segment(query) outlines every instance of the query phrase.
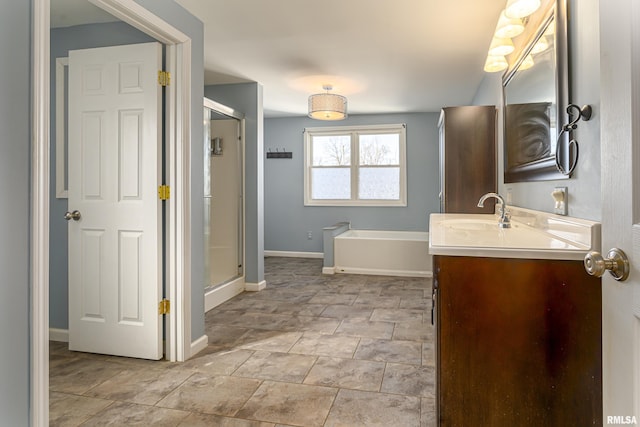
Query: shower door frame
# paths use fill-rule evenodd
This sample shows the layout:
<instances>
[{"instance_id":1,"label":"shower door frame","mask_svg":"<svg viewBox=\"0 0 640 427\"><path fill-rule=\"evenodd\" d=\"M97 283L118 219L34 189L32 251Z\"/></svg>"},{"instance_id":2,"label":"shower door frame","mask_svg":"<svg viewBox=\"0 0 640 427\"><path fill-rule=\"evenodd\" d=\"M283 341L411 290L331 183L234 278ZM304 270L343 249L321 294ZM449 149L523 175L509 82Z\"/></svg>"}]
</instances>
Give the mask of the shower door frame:
<instances>
[{"instance_id":1,"label":"shower door frame","mask_svg":"<svg viewBox=\"0 0 640 427\"><path fill-rule=\"evenodd\" d=\"M205 313L218 305L219 305L245 290L245 175L245 121L244 114L232 108L208 98L204 97L203 102L203 106L216 113L238 121L239 140L239 160L238 165L239 169L238 174L240 189L240 199L238 205L240 224L238 228L238 239L239 247L237 253L241 266L238 275L218 285L208 285L204 288L205 296ZM206 277L207 283L210 277Z\"/></svg>"}]
</instances>

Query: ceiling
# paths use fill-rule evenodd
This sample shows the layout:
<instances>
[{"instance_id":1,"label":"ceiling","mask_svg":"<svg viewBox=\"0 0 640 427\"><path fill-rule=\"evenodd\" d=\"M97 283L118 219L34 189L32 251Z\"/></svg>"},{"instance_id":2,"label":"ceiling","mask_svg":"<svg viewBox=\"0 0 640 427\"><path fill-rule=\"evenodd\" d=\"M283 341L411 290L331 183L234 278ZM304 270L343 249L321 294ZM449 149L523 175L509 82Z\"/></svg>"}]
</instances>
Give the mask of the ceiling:
<instances>
[{"instance_id":1,"label":"ceiling","mask_svg":"<svg viewBox=\"0 0 640 427\"><path fill-rule=\"evenodd\" d=\"M333 84L334 92L347 97L349 114L439 111L442 106L467 105L471 102L484 76L483 67L486 54L500 12L507 0L323 0L175 0L204 23L205 47L205 84L259 82L264 88L265 117L301 116L307 114L307 99L310 94L321 92L324 84ZM85 0L52 0L52 25L63 26L91 22L93 12L99 19L108 19Z\"/></svg>"}]
</instances>

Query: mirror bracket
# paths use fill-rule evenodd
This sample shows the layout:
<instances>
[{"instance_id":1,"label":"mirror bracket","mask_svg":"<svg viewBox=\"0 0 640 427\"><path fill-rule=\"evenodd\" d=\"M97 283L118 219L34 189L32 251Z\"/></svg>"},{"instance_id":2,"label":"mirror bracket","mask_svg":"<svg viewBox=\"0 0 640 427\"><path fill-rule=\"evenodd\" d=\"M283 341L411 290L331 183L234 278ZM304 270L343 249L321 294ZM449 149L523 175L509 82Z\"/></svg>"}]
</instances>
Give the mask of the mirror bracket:
<instances>
[{"instance_id":1,"label":"mirror bracket","mask_svg":"<svg viewBox=\"0 0 640 427\"><path fill-rule=\"evenodd\" d=\"M558 137L559 142L565 132L571 132L577 129L579 120L588 121L592 115L592 107L589 105L584 105L582 108L575 104L569 104L566 109L566 111L570 118L576 117L563 126ZM579 145L577 139L571 139L567 145L567 149L570 153L572 147L574 152L573 159L570 161L568 169L564 167L560 159L559 150L556 150L554 157L557 171L566 176L570 176L577 165L579 154Z\"/></svg>"}]
</instances>

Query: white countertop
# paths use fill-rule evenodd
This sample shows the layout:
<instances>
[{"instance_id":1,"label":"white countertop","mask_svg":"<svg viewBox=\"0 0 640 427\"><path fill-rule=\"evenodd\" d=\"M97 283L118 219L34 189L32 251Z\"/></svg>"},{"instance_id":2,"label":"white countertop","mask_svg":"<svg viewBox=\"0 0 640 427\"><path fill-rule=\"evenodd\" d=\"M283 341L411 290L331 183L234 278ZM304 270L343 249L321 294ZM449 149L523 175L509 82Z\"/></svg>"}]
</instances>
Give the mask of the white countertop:
<instances>
[{"instance_id":1,"label":"white countertop","mask_svg":"<svg viewBox=\"0 0 640 427\"><path fill-rule=\"evenodd\" d=\"M483 214L431 214L429 229L429 254L436 255L539 259L553 259L582 260L589 250L600 250L600 223L516 207L509 207L511 214L511 228L498 228L498 216Z\"/></svg>"}]
</instances>

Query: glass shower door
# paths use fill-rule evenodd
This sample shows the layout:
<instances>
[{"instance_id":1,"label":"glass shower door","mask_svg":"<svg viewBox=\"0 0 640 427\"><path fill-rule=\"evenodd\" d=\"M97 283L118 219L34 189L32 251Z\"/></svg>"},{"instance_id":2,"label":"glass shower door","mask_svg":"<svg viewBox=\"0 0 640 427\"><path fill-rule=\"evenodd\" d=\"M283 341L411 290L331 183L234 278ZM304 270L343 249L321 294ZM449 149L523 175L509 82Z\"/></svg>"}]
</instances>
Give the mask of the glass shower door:
<instances>
[{"instance_id":1,"label":"glass shower door","mask_svg":"<svg viewBox=\"0 0 640 427\"><path fill-rule=\"evenodd\" d=\"M205 288L216 288L243 275L243 217L242 148L240 134L240 120L226 115L205 106L204 113L205 134L204 143L204 194L205 246L204 250L205 260Z\"/></svg>"}]
</instances>

